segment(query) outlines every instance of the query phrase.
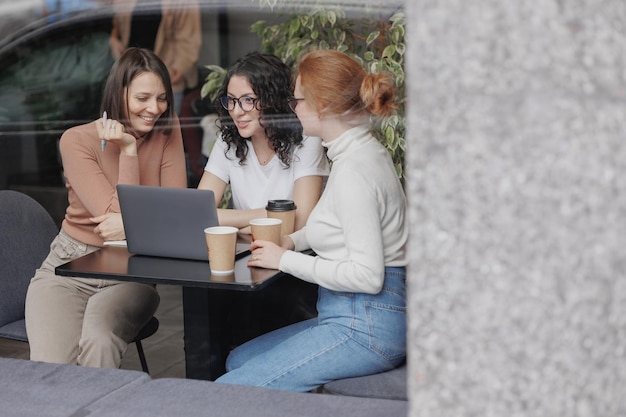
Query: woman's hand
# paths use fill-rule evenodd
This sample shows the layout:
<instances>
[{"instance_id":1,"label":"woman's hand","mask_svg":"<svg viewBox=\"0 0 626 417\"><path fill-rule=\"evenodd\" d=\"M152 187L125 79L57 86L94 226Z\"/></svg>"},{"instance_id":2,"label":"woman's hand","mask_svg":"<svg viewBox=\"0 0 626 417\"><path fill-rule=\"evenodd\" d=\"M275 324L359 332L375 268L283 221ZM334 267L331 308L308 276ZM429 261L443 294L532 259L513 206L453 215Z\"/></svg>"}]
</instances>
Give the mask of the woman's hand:
<instances>
[{"instance_id":1,"label":"woman's hand","mask_svg":"<svg viewBox=\"0 0 626 417\"><path fill-rule=\"evenodd\" d=\"M110 119L106 120L104 126L102 117L96 123L97 132L100 139L109 142L114 143L118 145L122 154L127 155L137 155L136 144L136 139L132 134L127 133L124 125L116 120Z\"/></svg>"},{"instance_id":2,"label":"woman's hand","mask_svg":"<svg viewBox=\"0 0 626 417\"><path fill-rule=\"evenodd\" d=\"M286 235L281 237L281 247L288 250L295 250L295 245L294 241L288 236Z\"/></svg>"},{"instance_id":3,"label":"woman's hand","mask_svg":"<svg viewBox=\"0 0 626 417\"><path fill-rule=\"evenodd\" d=\"M100 216L90 218L90 221L99 224L93 229L94 233L100 236L104 241L121 240L125 240L125 234L121 214L119 213L107 213Z\"/></svg>"},{"instance_id":4,"label":"woman's hand","mask_svg":"<svg viewBox=\"0 0 626 417\"><path fill-rule=\"evenodd\" d=\"M109 39L109 43L111 51L111 56L112 54L113 58L118 59L123 52L125 48L121 41L112 35Z\"/></svg>"},{"instance_id":5,"label":"woman's hand","mask_svg":"<svg viewBox=\"0 0 626 417\"><path fill-rule=\"evenodd\" d=\"M286 248L280 247L272 242L260 240L256 240L252 242L250 250L252 254L248 262L248 266L252 266L273 269L278 269L280 260L282 256L287 250Z\"/></svg>"},{"instance_id":6,"label":"woman's hand","mask_svg":"<svg viewBox=\"0 0 626 417\"><path fill-rule=\"evenodd\" d=\"M168 68L170 77L170 82L173 84L177 84L181 82L183 78L183 75L178 69L174 68Z\"/></svg>"}]
</instances>

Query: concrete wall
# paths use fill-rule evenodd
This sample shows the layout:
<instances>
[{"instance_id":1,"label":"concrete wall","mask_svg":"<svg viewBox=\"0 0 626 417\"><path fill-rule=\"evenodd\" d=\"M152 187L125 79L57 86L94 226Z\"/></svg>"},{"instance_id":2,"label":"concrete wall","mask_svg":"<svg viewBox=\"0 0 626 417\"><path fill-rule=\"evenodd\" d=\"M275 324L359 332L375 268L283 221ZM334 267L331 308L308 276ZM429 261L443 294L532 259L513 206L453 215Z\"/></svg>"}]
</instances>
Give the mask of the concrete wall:
<instances>
[{"instance_id":1,"label":"concrete wall","mask_svg":"<svg viewBox=\"0 0 626 417\"><path fill-rule=\"evenodd\" d=\"M411 416L549 417L566 416L610 417L626 416L626 3L622 0L419 0L406 1L408 28L408 182L411 222L409 388Z\"/></svg>"}]
</instances>

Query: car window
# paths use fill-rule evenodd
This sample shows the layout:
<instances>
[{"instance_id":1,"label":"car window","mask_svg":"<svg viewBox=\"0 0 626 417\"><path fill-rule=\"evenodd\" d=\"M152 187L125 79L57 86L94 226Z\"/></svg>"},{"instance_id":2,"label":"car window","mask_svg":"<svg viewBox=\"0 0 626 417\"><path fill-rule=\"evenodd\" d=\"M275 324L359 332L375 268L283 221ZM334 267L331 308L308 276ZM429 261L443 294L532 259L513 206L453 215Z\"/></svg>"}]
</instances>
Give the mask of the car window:
<instances>
[{"instance_id":1,"label":"car window","mask_svg":"<svg viewBox=\"0 0 626 417\"><path fill-rule=\"evenodd\" d=\"M0 116L5 121L18 121L26 111L36 121L66 121L70 119L83 118L87 120L97 115L102 85L113 61L108 50L108 32L96 32L82 34L78 33L65 34L59 37L42 39L17 49L8 59L20 57L0 71Z\"/></svg>"},{"instance_id":2,"label":"car window","mask_svg":"<svg viewBox=\"0 0 626 417\"><path fill-rule=\"evenodd\" d=\"M98 117L99 109L104 82L113 62L108 45L110 18L70 25L56 24L47 29L4 46L0 55L0 153L2 160L0 167L0 188L15 189L33 194L33 189L60 192L60 196L55 199L55 204L64 204L62 166L58 150L58 142L62 133L69 127L91 121Z\"/></svg>"}]
</instances>

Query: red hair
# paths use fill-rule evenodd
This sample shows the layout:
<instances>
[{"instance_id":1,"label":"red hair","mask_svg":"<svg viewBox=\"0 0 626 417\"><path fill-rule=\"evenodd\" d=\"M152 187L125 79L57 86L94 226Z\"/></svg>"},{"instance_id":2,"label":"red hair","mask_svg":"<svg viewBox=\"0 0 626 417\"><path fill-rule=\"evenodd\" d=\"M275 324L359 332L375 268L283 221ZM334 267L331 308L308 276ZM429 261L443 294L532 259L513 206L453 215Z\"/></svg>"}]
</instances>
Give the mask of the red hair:
<instances>
[{"instance_id":1,"label":"red hair","mask_svg":"<svg viewBox=\"0 0 626 417\"><path fill-rule=\"evenodd\" d=\"M368 74L356 60L342 52L334 50L318 50L306 54L298 64L298 73L304 98L311 102L318 112L327 114L350 115L366 112L373 115L382 117L390 115L397 106L394 101L396 92L394 78L388 73Z\"/></svg>"}]
</instances>

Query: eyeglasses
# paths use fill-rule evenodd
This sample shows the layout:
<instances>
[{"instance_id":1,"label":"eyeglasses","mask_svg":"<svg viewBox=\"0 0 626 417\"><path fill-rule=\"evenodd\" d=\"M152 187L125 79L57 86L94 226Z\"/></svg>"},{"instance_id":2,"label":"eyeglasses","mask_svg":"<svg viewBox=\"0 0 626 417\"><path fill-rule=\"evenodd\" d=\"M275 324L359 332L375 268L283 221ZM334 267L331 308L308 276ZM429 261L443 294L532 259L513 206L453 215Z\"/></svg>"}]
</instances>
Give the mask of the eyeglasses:
<instances>
[{"instance_id":1,"label":"eyeglasses","mask_svg":"<svg viewBox=\"0 0 626 417\"><path fill-rule=\"evenodd\" d=\"M256 98L246 96L238 98L228 96L224 96L220 98L220 102L223 108L229 111L233 111L235 108L235 104L238 103L240 108L244 111L248 112L256 108L256 104L259 100Z\"/></svg>"},{"instance_id":2,"label":"eyeglasses","mask_svg":"<svg viewBox=\"0 0 626 417\"><path fill-rule=\"evenodd\" d=\"M306 99L302 98L298 98L292 97L288 99L288 104L291 110L292 110L294 113L299 101L302 101Z\"/></svg>"}]
</instances>

